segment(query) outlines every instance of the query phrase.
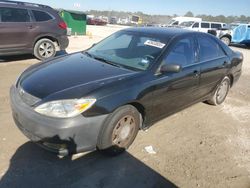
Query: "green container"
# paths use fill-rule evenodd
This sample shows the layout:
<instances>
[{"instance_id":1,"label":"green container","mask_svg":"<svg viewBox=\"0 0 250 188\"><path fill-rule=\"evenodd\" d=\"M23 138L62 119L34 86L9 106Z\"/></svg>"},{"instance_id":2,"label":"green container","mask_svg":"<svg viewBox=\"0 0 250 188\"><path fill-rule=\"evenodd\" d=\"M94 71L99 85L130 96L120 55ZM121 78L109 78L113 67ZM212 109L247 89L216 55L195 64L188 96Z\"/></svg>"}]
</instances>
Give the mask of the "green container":
<instances>
[{"instance_id":1,"label":"green container","mask_svg":"<svg viewBox=\"0 0 250 188\"><path fill-rule=\"evenodd\" d=\"M85 13L78 11L64 10L60 10L60 15L67 25L71 30L71 34L74 35L86 35L86 33L87 17Z\"/></svg>"}]
</instances>

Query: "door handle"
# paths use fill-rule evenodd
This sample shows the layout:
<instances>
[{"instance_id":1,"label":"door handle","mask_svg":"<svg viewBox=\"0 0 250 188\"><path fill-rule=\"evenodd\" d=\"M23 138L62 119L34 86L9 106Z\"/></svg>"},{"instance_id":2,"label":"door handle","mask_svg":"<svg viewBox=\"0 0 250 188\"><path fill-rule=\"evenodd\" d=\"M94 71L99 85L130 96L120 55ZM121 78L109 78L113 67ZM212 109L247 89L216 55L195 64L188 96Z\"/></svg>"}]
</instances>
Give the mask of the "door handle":
<instances>
[{"instance_id":1,"label":"door handle","mask_svg":"<svg viewBox=\"0 0 250 188\"><path fill-rule=\"evenodd\" d=\"M195 77L199 77L200 73L200 72L196 70L193 72L194 76Z\"/></svg>"},{"instance_id":2,"label":"door handle","mask_svg":"<svg viewBox=\"0 0 250 188\"><path fill-rule=\"evenodd\" d=\"M31 25L28 26L29 29L33 29L33 26Z\"/></svg>"}]
</instances>

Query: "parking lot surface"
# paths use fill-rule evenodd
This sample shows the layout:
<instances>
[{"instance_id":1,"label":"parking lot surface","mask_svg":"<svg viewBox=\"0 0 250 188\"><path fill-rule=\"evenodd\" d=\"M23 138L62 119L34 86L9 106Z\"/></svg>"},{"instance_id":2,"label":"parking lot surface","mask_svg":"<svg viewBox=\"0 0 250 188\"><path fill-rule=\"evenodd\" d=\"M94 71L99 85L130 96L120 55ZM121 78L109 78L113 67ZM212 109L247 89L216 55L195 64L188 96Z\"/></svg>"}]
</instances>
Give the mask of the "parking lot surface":
<instances>
[{"instance_id":1,"label":"parking lot surface","mask_svg":"<svg viewBox=\"0 0 250 188\"><path fill-rule=\"evenodd\" d=\"M203 103L199 103L165 119L157 123L146 131L141 131L128 151L120 156L111 158L102 155L97 152L84 153L61 159L30 142L16 127L12 119L9 101L9 89L21 72L31 65L40 62L32 56L26 55L0 58L0 187L72 187L147 187L212 187L250 188L250 79L250 50L240 46L231 48L242 52L244 56L243 71L241 78L231 90L224 104L216 107ZM70 36L70 46L65 53L71 53L85 49L112 33L124 27L118 26L88 26L88 36ZM146 150L145 146L154 150Z\"/></svg>"}]
</instances>

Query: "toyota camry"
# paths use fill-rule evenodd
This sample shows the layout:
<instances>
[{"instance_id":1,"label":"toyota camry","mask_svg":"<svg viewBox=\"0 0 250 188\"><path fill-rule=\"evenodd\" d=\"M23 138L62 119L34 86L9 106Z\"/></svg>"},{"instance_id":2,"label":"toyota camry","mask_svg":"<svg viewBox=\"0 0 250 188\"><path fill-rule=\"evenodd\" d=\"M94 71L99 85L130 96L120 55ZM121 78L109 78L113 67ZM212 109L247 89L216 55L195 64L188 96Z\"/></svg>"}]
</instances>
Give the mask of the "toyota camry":
<instances>
[{"instance_id":1,"label":"toyota camry","mask_svg":"<svg viewBox=\"0 0 250 188\"><path fill-rule=\"evenodd\" d=\"M243 57L241 53L232 50L218 39L209 34L170 28L141 28L130 28L116 32L87 50L59 57L36 64L24 71L11 88L10 93L13 117L17 126L30 140L51 151L64 155L97 149L113 154L121 153L132 144L139 130L145 129L164 118L196 103L205 101L213 105L219 105L224 101L230 89L237 81L241 74Z\"/></svg>"}]
</instances>

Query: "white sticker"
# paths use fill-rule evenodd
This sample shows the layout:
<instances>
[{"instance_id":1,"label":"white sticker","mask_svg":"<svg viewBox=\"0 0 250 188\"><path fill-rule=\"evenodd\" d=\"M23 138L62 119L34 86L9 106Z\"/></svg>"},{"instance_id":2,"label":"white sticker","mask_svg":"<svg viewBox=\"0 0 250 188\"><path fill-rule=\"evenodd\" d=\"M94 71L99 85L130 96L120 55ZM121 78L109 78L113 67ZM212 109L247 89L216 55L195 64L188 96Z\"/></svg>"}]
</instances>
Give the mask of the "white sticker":
<instances>
[{"instance_id":1,"label":"white sticker","mask_svg":"<svg viewBox=\"0 0 250 188\"><path fill-rule=\"evenodd\" d=\"M145 41L144 45L153 46L154 47L161 48L162 49L165 45L166 44L156 41L149 40Z\"/></svg>"},{"instance_id":2,"label":"white sticker","mask_svg":"<svg viewBox=\"0 0 250 188\"><path fill-rule=\"evenodd\" d=\"M148 60L144 59L142 59L141 62L143 64L148 64L150 62Z\"/></svg>"}]
</instances>

